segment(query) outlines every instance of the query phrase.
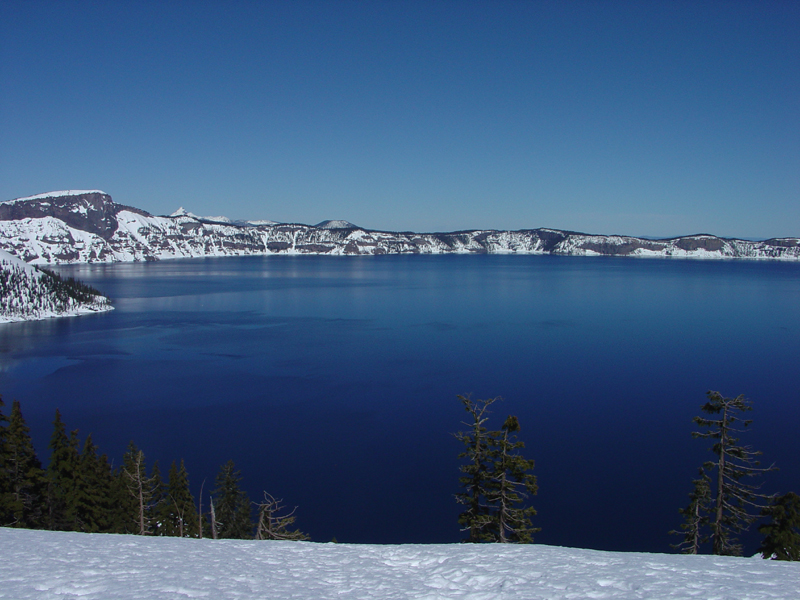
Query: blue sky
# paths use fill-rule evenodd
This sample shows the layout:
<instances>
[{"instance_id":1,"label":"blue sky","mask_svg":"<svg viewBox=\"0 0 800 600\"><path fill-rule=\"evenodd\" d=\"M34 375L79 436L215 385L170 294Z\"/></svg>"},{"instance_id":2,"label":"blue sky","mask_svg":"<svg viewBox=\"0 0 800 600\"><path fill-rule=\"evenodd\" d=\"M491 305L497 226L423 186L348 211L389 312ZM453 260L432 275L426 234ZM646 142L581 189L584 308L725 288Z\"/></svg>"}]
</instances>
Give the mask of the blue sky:
<instances>
[{"instance_id":1,"label":"blue sky","mask_svg":"<svg viewBox=\"0 0 800 600\"><path fill-rule=\"evenodd\" d=\"M301 2L150 2L4 1L0 3L0 200L60 189L104 189L117 201L164 215L182 206L198 214L309 223L337 217L376 229L434 231L480 228L516 229L542 226L599 233L665 236L703 232L742 237L800 236L800 2Z\"/></svg>"}]
</instances>

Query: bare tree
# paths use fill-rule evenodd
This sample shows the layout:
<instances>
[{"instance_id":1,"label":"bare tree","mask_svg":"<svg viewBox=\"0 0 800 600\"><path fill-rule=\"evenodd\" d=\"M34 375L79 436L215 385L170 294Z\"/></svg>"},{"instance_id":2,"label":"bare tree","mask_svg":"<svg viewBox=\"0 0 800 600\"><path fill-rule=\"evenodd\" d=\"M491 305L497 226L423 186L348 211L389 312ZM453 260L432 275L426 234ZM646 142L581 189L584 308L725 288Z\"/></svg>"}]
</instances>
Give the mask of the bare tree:
<instances>
[{"instance_id":1,"label":"bare tree","mask_svg":"<svg viewBox=\"0 0 800 600\"><path fill-rule=\"evenodd\" d=\"M210 507L211 525L212 539L217 540L217 524L213 499L210 495Z\"/></svg>"},{"instance_id":2,"label":"bare tree","mask_svg":"<svg viewBox=\"0 0 800 600\"><path fill-rule=\"evenodd\" d=\"M145 457L143 451L136 449L132 441L124 458L123 474L126 480L127 488L136 501L138 514L137 518L139 530L139 535L148 535L150 524L147 514L153 495L154 478L146 476Z\"/></svg>"},{"instance_id":3,"label":"bare tree","mask_svg":"<svg viewBox=\"0 0 800 600\"><path fill-rule=\"evenodd\" d=\"M258 508L259 517L256 532L255 539L260 540L309 540L308 536L298 530L289 528L296 520L295 514L297 506L287 513L282 500L276 498L264 491L264 501L255 504Z\"/></svg>"},{"instance_id":4,"label":"bare tree","mask_svg":"<svg viewBox=\"0 0 800 600\"><path fill-rule=\"evenodd\" d=\"M185 511L181 508L176 499L172 495L168 495L169 499L171 500L175 510L176 520L178 528L179 537L183 538L184 536Z\"/></svg>"},{"instance_id":5,"label":"bare tree","mask_svg":"<svg viewBox=\"0 0 800 600\"><path fill-rule=\"evenodd\" d=\"M202 502L203 486L204 488L205 478L201 485L200 493L198 498L199 498L198 524L198 539L203 539L203 521Z\"/></svg>"}]
</instances>

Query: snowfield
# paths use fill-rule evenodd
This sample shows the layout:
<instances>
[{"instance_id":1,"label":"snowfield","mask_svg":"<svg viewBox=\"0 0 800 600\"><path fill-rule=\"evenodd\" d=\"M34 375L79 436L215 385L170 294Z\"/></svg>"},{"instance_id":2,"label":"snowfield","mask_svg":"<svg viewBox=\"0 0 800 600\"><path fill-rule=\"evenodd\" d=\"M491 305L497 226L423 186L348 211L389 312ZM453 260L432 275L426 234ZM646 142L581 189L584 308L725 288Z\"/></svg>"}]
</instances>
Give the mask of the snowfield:
<instances>
[{"instance_id":1,"label":"snowfield","mask_svg":"<svg viewBox=\"0 0 800 600\"><path fill-rule=\"evenodd\" d=\"M360 545L273 541L203 540L20 530L0 527L0 599L172 599L179 598L300 600L345 599L546 599L551 600L597 598L618 599L788 600L800 598L800 564L747 558L606 552L535 545Z\"/></svg>"}]
</instances>

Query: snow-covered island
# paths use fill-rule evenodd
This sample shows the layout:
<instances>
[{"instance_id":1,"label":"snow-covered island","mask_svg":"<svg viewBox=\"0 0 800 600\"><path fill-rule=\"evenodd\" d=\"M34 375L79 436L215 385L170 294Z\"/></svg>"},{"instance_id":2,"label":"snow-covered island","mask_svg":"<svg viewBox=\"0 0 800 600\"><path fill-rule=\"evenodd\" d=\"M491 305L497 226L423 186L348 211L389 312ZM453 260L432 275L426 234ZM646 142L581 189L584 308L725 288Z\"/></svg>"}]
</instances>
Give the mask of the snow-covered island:
<instances>
[{"instance_id":1,"label":"snow-covered island","mask_svg":"<svg viewBox=\"0 0 800 600\"><path fill-rule=\"evenodd\" d=\"M108 299L89 287L69 279L65 280L55 274L45 272L0 249L0 323L44 319L54 317L74 316L111 310L113 308Z\"/></svg>"},{"instance_id":2,"label":"snow-covered island","mask_svg":"<svg viewBox=\"0 0 800 600\"><path fill-rule=\"evenodd\" d=\"M558 600L591 598L653 600L682 599L757 600L798 598L800 587L800 564L751 558L608 552L537 545L463 544L441 545L358 545L302 542L219 540L40 531L0 528L0 598L23 600L67 599L104 600L197 598L253 600L398 599L495 599Z\"/></svg>"},{"instance_id":3,"label":"snow-covered island","mask_svg":"<svg viewBox=\"0 0 800 600\"><path fill-rule=\"evenodd\" d=\"M711 259L740 258L800 261L800 238L784 238L756 241L723 238L705 234L658 240L615 235L594 235L544 228L513 231L479 230L439 233L392 232L365 229L343 220L323 221L315 226L262 221L233 221L223 216L201 217L181 209L168 216L154 216L139 209L114 203L110 196L99 190L68 190L0 202L0 247L31 264L56 264L158 260L163 259L213 256L291 254L344 255L480 253L546 254L592 256L669 257Z\"/></svg>"}]
</instances>

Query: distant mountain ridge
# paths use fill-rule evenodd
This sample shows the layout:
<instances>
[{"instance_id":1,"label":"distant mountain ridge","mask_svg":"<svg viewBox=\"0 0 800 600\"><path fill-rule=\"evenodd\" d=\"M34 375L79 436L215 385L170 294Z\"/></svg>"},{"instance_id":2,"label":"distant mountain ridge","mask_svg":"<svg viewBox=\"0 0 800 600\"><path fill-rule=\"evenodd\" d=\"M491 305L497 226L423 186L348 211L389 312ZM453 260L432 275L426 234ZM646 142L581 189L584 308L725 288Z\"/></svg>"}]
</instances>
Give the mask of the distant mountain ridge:
<instances>
[{"instance_id":1,"label":"distant mountain ridge","mask_svg":"<svg viewBox=\"0 0 800 600\"><path fill-rule=\"evenodd\" d=\"M595 235L545 228L513 231L475 230L440 233L390 232L365 229L346 221L324 221L315 226L264 221L231 221L224 217L199 217L182 209L168 216L154 216L140 209L115 203L109 195L99 190L78 190L41 194L0 203L0 247L31 264L54 264L145 261L187 257L280 254L357 255L399 254L491 253L704 258L735 258L800 260L800 238L780 238L761 241L730 239L704 234L657 240L616 235Z\"/></svg>"}]
</instances>

